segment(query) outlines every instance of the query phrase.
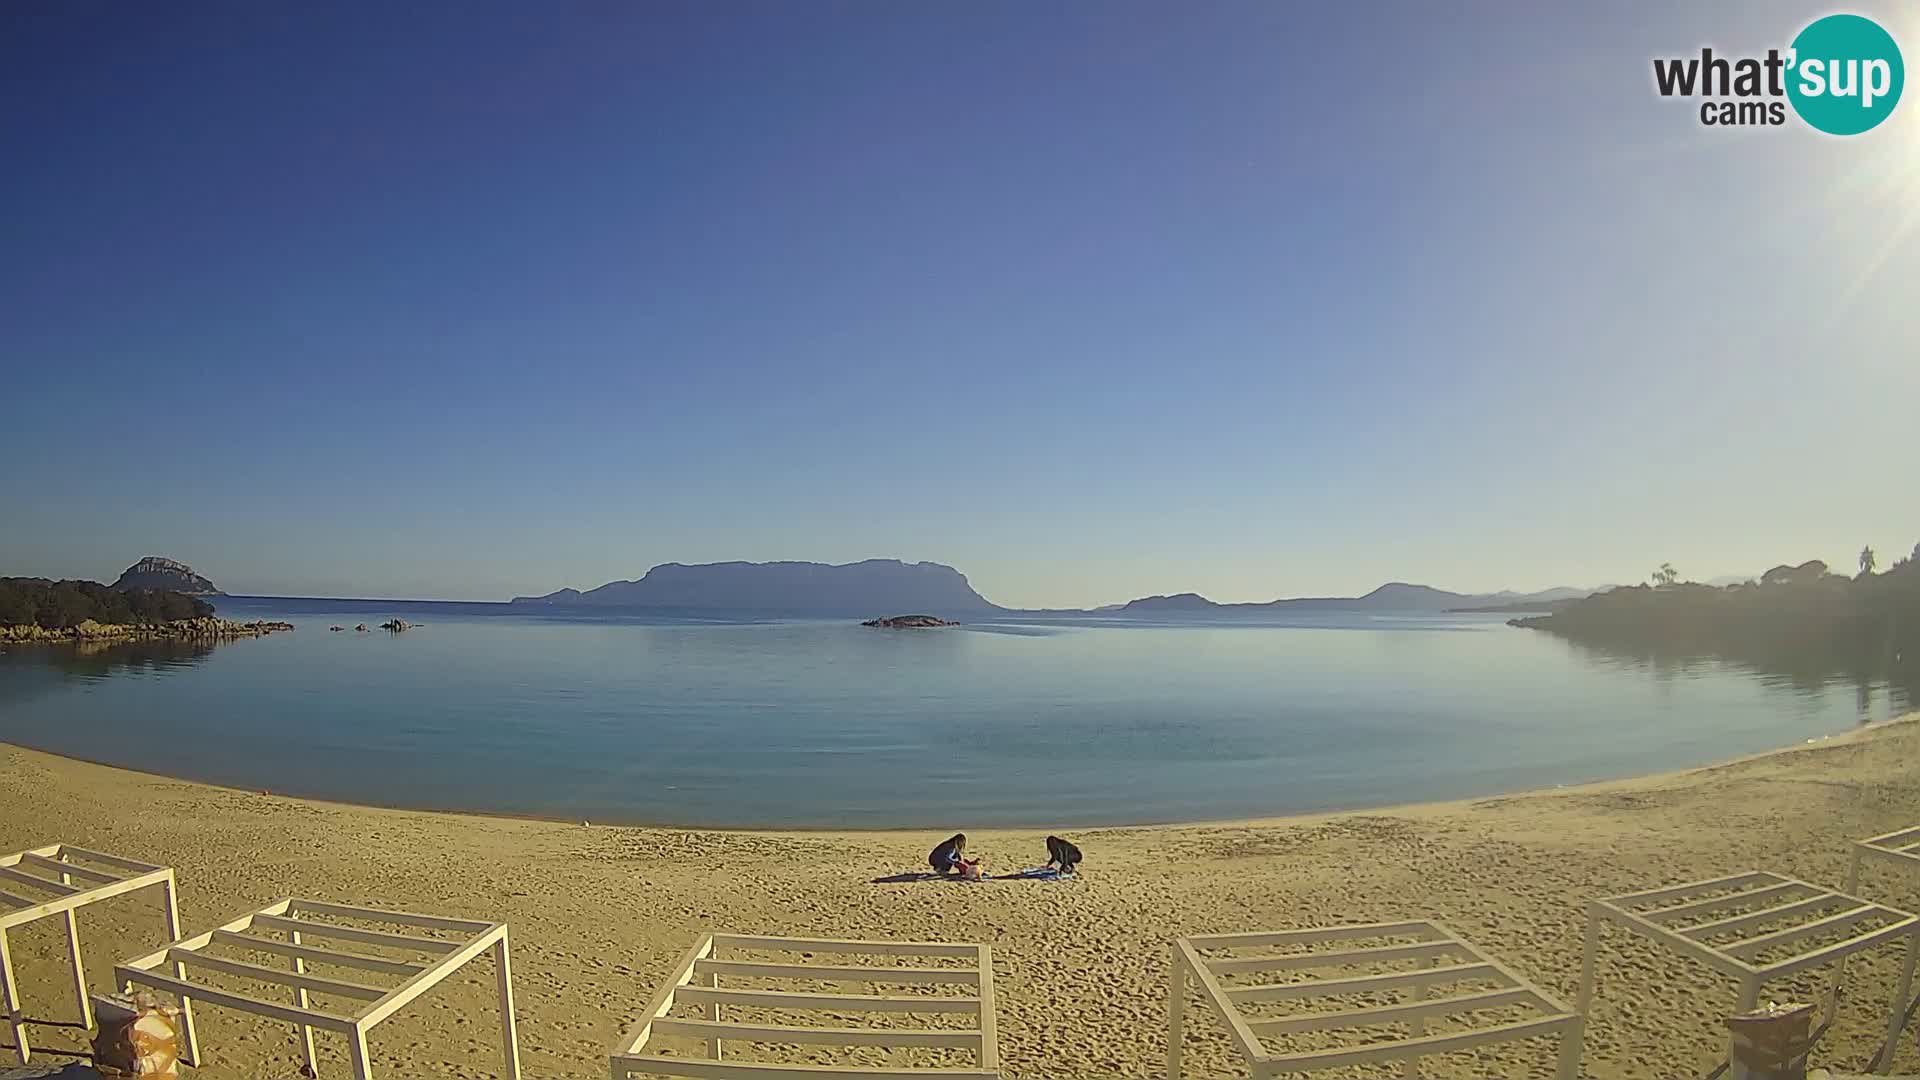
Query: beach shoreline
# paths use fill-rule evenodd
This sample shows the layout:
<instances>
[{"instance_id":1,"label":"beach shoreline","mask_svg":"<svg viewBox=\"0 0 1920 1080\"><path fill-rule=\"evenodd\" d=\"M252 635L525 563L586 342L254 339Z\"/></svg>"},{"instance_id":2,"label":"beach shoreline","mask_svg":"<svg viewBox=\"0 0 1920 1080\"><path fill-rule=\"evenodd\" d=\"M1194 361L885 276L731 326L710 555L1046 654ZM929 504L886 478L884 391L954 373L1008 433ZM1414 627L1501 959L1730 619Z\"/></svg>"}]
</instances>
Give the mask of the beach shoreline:
<instances>
[{"instance_id":1,"label":"beach shoreline","mask_svg":"<svg viewBox=\"0 0 1920 1080\"><path fill-rule=\"evenodd\" d=\"M1065 826L1043 824L997 824L980 831L1014 833L1069 829L1077 831L1175 829L1217 827L1272 827L1303 821L1358 814L1431 811L1462 807L1492 799L1515 799L1589 790L1619 784L1649 784L1805 748L1857 739L1892 726L1920 723L1920 710L1888 719L1859 724L1846 730L1746 754L1675 769L1551 786L1525 787L1447 799L1358 805L1266 815L1125 821ZM437 806L416 806L321 797L205 780L0 739L0 746L91 766L247 795L264 795L322 806L565 825L580 825L579 816ZM935 827L912 825L882 828L833 825L774 826L643 821L589 820L593 826L671 831L804 836L817 835L882 837L925 834Z\"/></svg>"},{"instance_id":2,"label":"beach shoreline","mask_svg":"<svg viewBox=\"0 0 1920 1080\"><path fill-rule=\"evenodd\" d=\"M198 784L0 744L0 852L62 841L170 865L178 871L184 928L191 933L287 895L508 922L512 929L522 1059L527 1076L605 1076L605 1052L696 934L710 929L806 936L972 941L993 944L1006 1077L1158 1077L1164 1072L1168 941L1177 935L1419 918L1442 921L1566 1002L1576 995L1586 900L1759 867L1834 886L1844 880L1849 840L1920 822L1920 713L1824 739L1678 772L1475 799L1237 821L1068 830L1088 856L1077 881L895 884L881 879L922 868L936 836L921 831L661 829L365 807ZM1697 1076L1725 1053L1719 1019L1735 1005L1734 987L1686 960L1612 933L1603 940L1600 992L1588 1030L1585 1076ZM491 974L478 968L381 1026L372 1048L386 1075L488 1077L499 1071ZM299 1051L291 1028L211 1008L200 1019L209 1080L294 1074ZM1815 1063L1859 1066L1878 1046L1898 955L1886 950L1849 966L1849 1001ZM130 898L91 909L81 918L91 984L106 990L113 962L160 945L154 905ZM72 1019L64 940L54 919L11 935L30 1015ZM1440 1059L1429 1075L1551 1076L1552 1046L1523 1043ZM1017 871L1045 860L1039 830L966 829L989 872ZM1207 1019L1185 1046L1194 1075L1233 1075L1225 1036ZM1861 893L1904 910L1920 909L1920 883L1877 872ZM1824 982L1812 975L1770 993L1824 1001ZM78 1032L37 1028L42 1046L78 1048ZM344 1066L344 1048L322 1037L322 1075ZM1909 1038L1895 1065L1920 1065Z\"/></svg>"}]
</instances>

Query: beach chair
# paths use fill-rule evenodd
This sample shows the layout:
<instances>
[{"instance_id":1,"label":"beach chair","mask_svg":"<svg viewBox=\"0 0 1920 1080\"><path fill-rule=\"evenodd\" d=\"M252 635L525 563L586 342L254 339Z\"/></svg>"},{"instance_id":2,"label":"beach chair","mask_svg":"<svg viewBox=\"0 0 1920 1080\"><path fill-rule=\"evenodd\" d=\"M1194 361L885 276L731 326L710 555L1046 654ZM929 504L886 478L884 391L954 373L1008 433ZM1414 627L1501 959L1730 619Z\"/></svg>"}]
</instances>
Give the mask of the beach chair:
<instances>
[{"instance_id":1,"label":"beach chair","mask_svg":"<svg viewBox=\"0 0 1920 1080\"><path fill-rule=\"evenodd\" d=\"M54 844L0 857L0 1004L6 1011L19 1061L25 1065L32 1058L25 1018L7 937L9 930L46 917L63 915L74 982L75 997L84 1027L91 1027L94 1019L87 990L75 912L82 907L156 885L163 891L166 939L180 935L174 871L170 868L63 844Z\"/></svg>"},{"instance_id":2,"label":"beach chair","mask_svg":"<svg viewBox=\"0 0 1920 1080\"><path fill-rule=\"evenodd\" d=\"M652 997L645 1011L610 1052L611 1076L623 1080L633 1074L720 1080L810 1080L839 1077L848 1080L994 1080L999 1074L990 947L974 944L814 939L703 933ZM728 1043L910 1048L933 1051L961 1051L971 1064L953 1064L951 1053L941 1053L942 1065L913 1066L783 1064L755 1055L732 1060L723 1056ZM766 1011L817 1011L942 1015L959 1023L940 1026L886 1027L795 1026L759 1019ZM914 987L920 992L897 994L847 992L847 984ZM694 1054L676 1054L662 1040L694 1040ZM802 954L829 954L832 964L800 960ZM833 984L830 990L793 990L794 984ZM726 1017L722 1010L752 1010L754 1018ZM746 959L741 954L782 956L782 960ZM959 993L930 991L941 985L959 988ZM697 1015L671 1015L689 1005Z\"/></svg>"},{"instance_id":3,"label":"beach chair","mask_svg":"<svg viewBox=\"0 0 1920 1080\"><path fill-rule=\"evenodd\" d=\"M1880 860L1909 871L1920 869L1920 826L1915 826L1853 842L1846 886L1846 893L1858 892L1863 863L1869 859Z\"/></svg>"},{"instance_id":4,"label":"beach chair","mask_svg":"<svg viewBox=\"0 0 1920 1080\"><path fill-rule=\"evenodd\" d=\"M1557 1077L1572 1080L1578 1069L1582 1028L1580 1017L1473 945L1433 921L1408 921L1263 932L1193 935L1174 940L1169 1005L1168 1078L1181 1080L1187 985L1193 981L1224 1025L1252 1077L1258 1080L1284 1074L1398 1061L1404 1078L1419 1078L1421 1058L1491 1044L1553 1036L1557 1041ZM1397 1003L1352 1005L1353 994L1372 1002L1389 993L1401 996ZM1268 1041L1292 1040L1291 1048L1270 1050ZM1397 1027L1396 1038L1380 1039L1380 1028ZM1266 1011L1274 1002L1291 1002L1282 1013Z\"/></svg>"},{"instance_id":5,"label":"beach chair","mask_svg":"<svg viewBox=\"0 0 1920 1080\"><path fill-rule=\"evenodd\" d=\"M178 996L184 1022L187 1063L203 1062L190 1018L194 1000L292 1023L299 1031L309 1076L318 1075L312 1031L317 1028L344 1036L355 1080L370 1080L373 1074L366 1040L372 1028L485 952L493 952L502 1018L502 1043L506 1080L520 1080L507 930L506 924L392 911L301 899L283 899L201 934L179 940L116 967L116 982L129 991L140 985ZM281 987L290 992L290 1001L273 1001L206 981L208 973ZM369 974L399 977L399 982L369 983ZM350 980L332 969L352 969ZM313 1002L314 995L327 1000L325 1009ZM335 942L362 947L350 951Z\"/></svg>"},{"instance_id":6,"label":"beach chair","mask_svg":"<svg viewBox=\"0 0 1920 1080\"><path fill-rule=\"evenodd\" d=\"M1596 900L1591 903L1576 1010L1588 1017L1595 991L1596 961L1602 924L1608 923L1697 960L1738 984L1740 1013L1753 1011L1765 983L1833 963L1836 967L1827 1005L1828 1021L1835 1015L1847 956L1890 943L1905 942L1905 959L1889 1011L1887 1048L1890 1052L1901 1024L1920 951L1920 920L1908 913L1782 875L1755 871Z\"/></svg>"}]
</instances>

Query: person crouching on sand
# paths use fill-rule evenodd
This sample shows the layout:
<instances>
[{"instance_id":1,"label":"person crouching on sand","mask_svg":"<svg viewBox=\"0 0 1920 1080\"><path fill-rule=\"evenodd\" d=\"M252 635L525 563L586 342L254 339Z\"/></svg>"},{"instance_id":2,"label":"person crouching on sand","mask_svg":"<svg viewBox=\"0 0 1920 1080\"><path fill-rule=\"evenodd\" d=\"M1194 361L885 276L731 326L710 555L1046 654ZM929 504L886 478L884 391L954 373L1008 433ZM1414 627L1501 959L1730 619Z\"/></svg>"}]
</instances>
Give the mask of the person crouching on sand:
<instances>
[{"instance_id":1,"label":"person crouching on sand","mask_svg":"<svg viewBox=\"0 0 1920 1080\"><path fill-rule=\"evenodd\" d=\"M933 849L928 858L929 863L936 872L944 876L958 872L964 875L969 864L965 858L966 836L962 833L957 833Z\"/></svg>"}]
</instances>

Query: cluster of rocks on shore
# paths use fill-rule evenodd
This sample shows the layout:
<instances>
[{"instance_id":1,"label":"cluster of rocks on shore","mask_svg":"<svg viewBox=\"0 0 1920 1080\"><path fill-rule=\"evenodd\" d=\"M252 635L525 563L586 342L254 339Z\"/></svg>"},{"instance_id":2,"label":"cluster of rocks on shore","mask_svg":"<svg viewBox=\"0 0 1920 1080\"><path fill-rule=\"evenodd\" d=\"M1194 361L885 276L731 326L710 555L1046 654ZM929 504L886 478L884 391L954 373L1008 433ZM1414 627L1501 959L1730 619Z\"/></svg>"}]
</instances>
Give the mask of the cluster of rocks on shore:
<instances>
[{"instance_id":1,"label":"cluster of rocks on shore","mask_svg":"<svg viewBox=\"0 0 1920 1080\"><path fill-rule=\"evenodd\" d=\"M294 630L292 623L260 620L241 622L204 616L196 618L144 625L103 624L90 619L69 628L51 629L33 625L0 626L0 643L26 643L122 640L228 640Z\"/></svg>"}]
</instances>

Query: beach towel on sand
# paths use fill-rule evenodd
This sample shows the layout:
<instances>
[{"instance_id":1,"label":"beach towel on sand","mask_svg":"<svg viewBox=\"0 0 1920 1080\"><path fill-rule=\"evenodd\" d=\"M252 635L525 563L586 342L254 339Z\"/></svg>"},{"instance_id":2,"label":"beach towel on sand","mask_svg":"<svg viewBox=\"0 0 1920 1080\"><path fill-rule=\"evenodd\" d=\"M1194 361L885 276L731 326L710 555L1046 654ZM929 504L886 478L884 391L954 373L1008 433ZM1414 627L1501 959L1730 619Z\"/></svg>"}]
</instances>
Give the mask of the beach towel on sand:
<instances>
[{"instance_id":1,"label":"beach towel on sand","mask_svg":"<svg viewBox=\"0 0 1920 1080\"><path fill-rule=\"evenodd\" d=\"M1043 881L1074 881L1073 873L1063 874L1051 867L1037 867L1010 874L995 875L983 873L977 880L960 876L922 872L906 872L873 879L872 884L887 884L932 881L941 881L957 883L970 883L975 880L988 881L1036 880Z\"/></svg>"},{"instance_id":2,"label":"beach towel on sand","mask_svg":"<svg viewBox=\"0 0 1920 1080\"><path fill-rule=\"evenodd\" d=\"M1072 880L1074 876L1071 872L1063 873L1054 867L1037 867L1010 874L996 875L996 880L1034 880L1053 881Z\"/></svg>"}]
</instances>

